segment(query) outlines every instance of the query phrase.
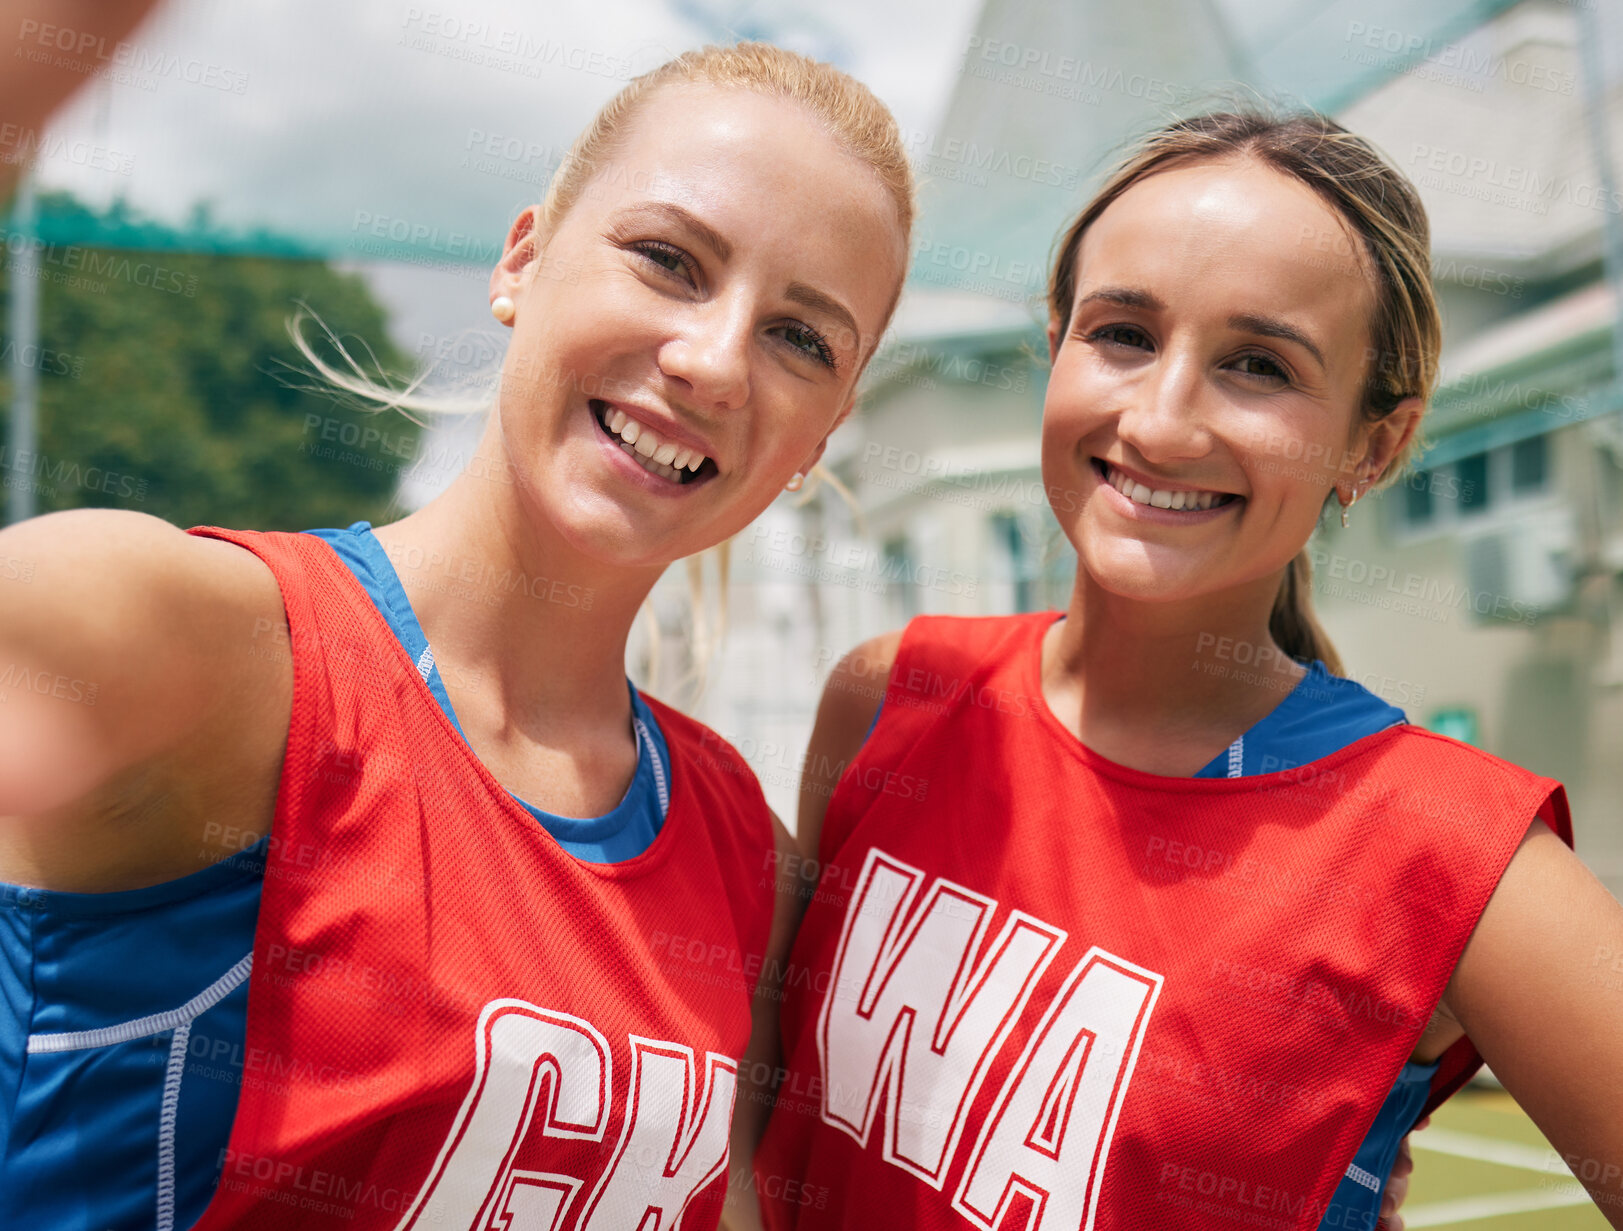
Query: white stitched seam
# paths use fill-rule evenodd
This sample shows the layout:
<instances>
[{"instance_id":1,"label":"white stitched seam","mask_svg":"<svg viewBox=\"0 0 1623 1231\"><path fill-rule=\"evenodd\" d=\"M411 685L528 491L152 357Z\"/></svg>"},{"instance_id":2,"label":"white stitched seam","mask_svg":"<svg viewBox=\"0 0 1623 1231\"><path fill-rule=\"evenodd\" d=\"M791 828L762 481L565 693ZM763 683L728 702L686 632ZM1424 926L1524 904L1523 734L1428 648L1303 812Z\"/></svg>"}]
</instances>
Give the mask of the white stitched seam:
<instances>
[{"instance_id":1,"label":"white stitched seam","mask_svg":"<svg viewBox=\"0 0 1623 1231\"><path fill-rule=\"evenodd\" d=\"M634 717L633 722L640 739L645 743L650 757L662 820L668 812L669 806L669 792L664 769L651 733L645 723L639 717Z\"/></svg>"},{"instance_id":2,"label":"white stitched seam","mask_svg":"<svg viewBox=\"0 0 1623 1231\"><path fill-rule=\"evenodd\" d=\"M1346 1177L1374 1192L1380 1192L1382 1187L1377 1177L1354 1163L1349 1165L1345 1173Z\"/></svg>"},{"instance_id":3,"label":"white stitched seam","mask_svg":"<svg viewBox=\"0 0 1623 1231\"><path fill-rule=\"evenodd\" d=\"M252 959L251 952L202 992L178 1008L110 1026L87 1031L32 1034L27 1038L27 1054L52 1053L109 1046L169 1031L189 1022L216 1005L248 977Z\"/></svg>"},{"instance_id":4,"label":"white stitched seam","mask_svg":"<svg viewBox=\"0 0 1623 1231\"><path fill-rule=\"evenodd\" d=\"M158 1162L155 1231L172 1231L174 1222L175 1186L175 1142L178 1101L185 1064L191 1024L189 1019L175 1027L166 1069L161 1106L158 1142Z\"/></svg>"},{"instance_id":5,"label":"white stitched seam","mask_svg":"<svg viewBox=\"0 0 1623 1231\"><path fill-rule=\"evenodd\" d=\"M1244 736L1240 735L1228 748L1227 777L1236 778L1242 776L1243 762Z\"/></svg>"},{"instance_id":6,"label":"white stitched seam","mask_svg":"<svg viewBox=\"0 0 1623 1231\"><path fill-rule=\"evenodd\" d=\"M425 646L424 650L417 661L416 668L424 682L427 682L433 670L435 663L434 655L431 646Z\"/></svg>"}]
</instances>

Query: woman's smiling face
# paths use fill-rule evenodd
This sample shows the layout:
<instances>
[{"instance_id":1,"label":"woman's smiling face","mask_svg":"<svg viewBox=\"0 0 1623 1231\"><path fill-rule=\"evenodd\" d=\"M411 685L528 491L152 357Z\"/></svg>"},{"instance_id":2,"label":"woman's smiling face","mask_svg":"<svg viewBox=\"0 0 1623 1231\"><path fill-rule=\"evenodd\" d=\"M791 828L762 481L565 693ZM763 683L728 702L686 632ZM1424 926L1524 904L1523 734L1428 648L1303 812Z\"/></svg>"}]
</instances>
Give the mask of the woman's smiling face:
<instances>
[{"instance_id":1,"label":"woman's smiling face","mask_svg":"<svg viewBox=\"0 0 1623 1231\"><path fill-rule=\"evenodd\" d=\"M492 293L512 297L518 308L497 411L507 464L524 502L584 554L625 565L658 565L703 549L739 531L761 512L796 471L809 470L850 401L904 272L905 244L894 201L873 170L841 148L802 106L747 90L683 84L658 89L633 117L609 164L600 167L550 235L532 237L523 217L492 280Z\"/></svg>"},{"instance_id":2,"label":"woman's smiling face","mask_svg":"<svg viewBox=\"0 0 1623 1231\"><path fill-rule=\"evenodd\" d=\"M1049 331L1054 357L1043 422L1043 475L1048 491L1073 494L1054 508L1091 579L1111 593L1155 602L1196 598L1277 576L1307 541L1333 488L1348 496L1372 483L1414 420L1418 399L1374 425L1362 416L1375 289L1361 246L1331 206L1306 185L1255 160L1241 158L1173 166L1137 182L1106 208L1081 239L1070 321Z\"/></svg>"}]
</instances>

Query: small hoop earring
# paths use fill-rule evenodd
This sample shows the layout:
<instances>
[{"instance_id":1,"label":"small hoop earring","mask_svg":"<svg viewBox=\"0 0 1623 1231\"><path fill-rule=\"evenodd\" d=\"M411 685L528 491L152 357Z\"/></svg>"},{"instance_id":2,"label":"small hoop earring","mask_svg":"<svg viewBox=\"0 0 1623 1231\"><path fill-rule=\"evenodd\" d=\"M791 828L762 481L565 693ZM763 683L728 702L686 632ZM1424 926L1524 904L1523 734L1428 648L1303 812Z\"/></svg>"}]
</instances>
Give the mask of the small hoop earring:
<instances>
[{"instance_id":1,"label":"small hoop earring","mask_svg":"<svg viewBox=\"0 0 1623 1231\"><path fill-rule=\"evenodd\" d=\"M1342 506L1340 519L1341 524L1344 529L1349 527L1349 515L1351 509L1358 499L1360 494L1359 489L1355 487L1352 498Z\"/></svg>"},{"instance_id":2,"label":"small hoop earring","mask_svg":"<svg viewBox=\"0 0 1623 1231\"><path fill-rule=\"evenodd\" d=\"M513 300L506 296L499 296L491 302L491 311L494 318L505 325L513 320L516 313L516 307Z\"/></svg>"},{"instance_id":3,"label":"small hoop earring","mask_svg":"<svg viewBox=\"0 0 1623 1231\"><path fill-rule=\"evenodd\" d=\"M805 475L800 472L796 472L792 478L785 485L785 490L789 492L798 492L803 488L805 481Z\"/></svg>"}]
</instances>

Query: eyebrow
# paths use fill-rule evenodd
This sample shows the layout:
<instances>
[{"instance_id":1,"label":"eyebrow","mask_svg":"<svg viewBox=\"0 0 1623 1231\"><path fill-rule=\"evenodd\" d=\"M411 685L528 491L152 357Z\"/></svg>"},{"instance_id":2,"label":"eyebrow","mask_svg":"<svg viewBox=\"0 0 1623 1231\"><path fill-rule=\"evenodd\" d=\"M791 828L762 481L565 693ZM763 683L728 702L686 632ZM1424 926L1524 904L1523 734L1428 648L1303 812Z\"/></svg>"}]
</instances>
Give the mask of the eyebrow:
<instances>
[{"instance_id":1,"label":"eyebrow","mask_svg":"<svg viewBox=\"0 0 1623 1231\"><path fill-rule=\"evenodd\" d=\"M1239 314L1230 317L1229 324L1231 328L1264 336L1277 338L1295 343L1310 353L1322 368L1327 366L1323 353L1307 334L1289 323L1274 318L1248 314Z\"/></svg>"},{"instance_id":2,"label":"eyebrow","mask_svg":"<svg viewBox=\"0 0 1623 1231\"><path fill-rule=\"evenodd\" d=\"M1078 307L1094 301L1104 301L1148 311L1163 311L1166 307L1158 298L1149 292L1133 288L1114 286L1106 286L1092 292L1079 301Z\"/></svg>"},{"instance_id":3,"label":"eyebrow","mask_svg":"<svg viewBox=\"0 0 1623 1231\"><path fill-rule=\"evenodd\" d=\"M810 309L824 313L832 317L847 331L854 340L860 341L860 334L854 316L841 302L831 296L804 283L796 282L790 284L785 293L786 298Z\"/></svg>"},{"instance_id":4,"label":"eyebrow","mask_svg":"<svg viewBox=\"0 0 1623 1231\"><path fill-rule=\"evenodd\" d=\"M628 207L619 213L622 219L651 218L684 228L692 233L722 261L730 260L733 249L731 243L710 225L683 207L671 202L649 202Z\"/></svg>"},{"instance_id":5,"label":"eyebrow","mask_svg":"<svg viewBox=\"0 0 1623 1231\"><path fill-rule=\"evenodd\" d=\"M1286 322L1276 318L1246 313L1232 315L1228 321L1229 328L1292 342L1309 352L1322 367L1328 367L1321 349L1305 332ZM1104 301L1151 312L1165 311L1165 304L1151 293L1136 288L1107 286L1093 292L1079 301L1078 307L1096 300Z\"/></svg>"}]
</instances>

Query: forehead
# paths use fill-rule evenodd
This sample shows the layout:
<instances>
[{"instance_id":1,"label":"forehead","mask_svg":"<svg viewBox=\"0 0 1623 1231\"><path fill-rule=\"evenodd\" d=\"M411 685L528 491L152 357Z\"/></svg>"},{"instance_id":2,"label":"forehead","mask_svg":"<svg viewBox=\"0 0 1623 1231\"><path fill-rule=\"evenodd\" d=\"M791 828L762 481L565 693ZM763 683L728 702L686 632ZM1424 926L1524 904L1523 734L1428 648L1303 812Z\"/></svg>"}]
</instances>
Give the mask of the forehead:
<instances>
[{"instance_id":1,"label":"forehead","mask_svg":"<svg viewBox=\"0 0 1623 1231\"><path fill-rule=\"evenodd\" d=\"M662 87L646 99L616 143L610 165L600 168L586 197L606 211L651 200L672 202L698 216L733 245L739 261L756 263L793 280L812 283L845 299L862 320L865 307L877 323L903 270L906 252L896 204L876 171L844 148L810 111L798 103L742 88L682 84Z\"/></svg>"},{"instance_id":2,"label":"forehead","mask_svg":"<svg viewBox=\"0 0 1623 1231\"><path fill-rule=\"evenodd\" d=\"M1360 350L1375 296L1368 260L1361 242L1331 205L1303 182L1254 160L1244 159L1177 167L1151 175L1126 191L1099 216L1082 240L1077 272L1079 294L1101 285L1128 285L1151 291L1171 306L1218 311L1223 317L1243 313L1283 316L1315 324L1322 339L1334 344L1347 337Z\"/></svg>"}]
</instances>

